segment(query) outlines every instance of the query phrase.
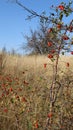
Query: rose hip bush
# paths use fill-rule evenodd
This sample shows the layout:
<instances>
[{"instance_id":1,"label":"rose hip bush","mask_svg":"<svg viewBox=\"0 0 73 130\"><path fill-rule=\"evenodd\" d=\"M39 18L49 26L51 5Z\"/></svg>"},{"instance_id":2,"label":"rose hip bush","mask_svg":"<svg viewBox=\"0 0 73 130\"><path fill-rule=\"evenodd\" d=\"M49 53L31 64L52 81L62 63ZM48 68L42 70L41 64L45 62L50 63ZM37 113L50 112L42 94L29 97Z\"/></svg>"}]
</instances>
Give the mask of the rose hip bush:
<instances>
[{"instance_id":1,"label":"rose hip bush","mask_svg":"<svg viewBox=\"0 0 73 130\"><path fill-rule=\"evenodd\" d=\"M73 54L72 46L73 40L70 34L72 34L73 32L73 20L70 21L70 23L66 24L63 22L65 18L69 16L73 11L71 7L72 2L69 2L68 6L66 3L62 2L61 4L56 7L52 6L52 8L54 12L51 16L46 19L46 22L49 22L49 27L46 32L48 38L47 45L50 49L50 50L47 55L48 60L51 60L51 64L53 68L53 73L51 77L49 86L47 89L47 86L46 82L44 85L45 80L41 78L35 80L38 82L38 86L35 85L33 88L33 82L36 82L32 79L29 83L26 79L25 81L25 72L23 71L21 76L22 77L9 74L10 75L4 74L5 73L0 74L0 129L3 130L9 129L10 130L24 130L22 129L29 130L36 130L34 129L43 130L72 130L73 128L73 99L73 87L72 89L73 83L73 78L72 80L73 75L71 70L70 69L70 65L69 61L66 62L66 66L67 72L64 72L62 69L60 74L59 73L60 69L58 63L59 65L59 59L61 54L63 54L63 56L66 52L70 52L72 56ZM49 64L45 63L43 69L46 69L48 65ZM57 38L53 42L53 38L56 33ZM43 86L41 86L41 81L43 84ZM63 76L60 76L61 72ZM45 19L45 17L42 18Z\"/></svg>"},{"instance_id":2,"label":"rose hip bush","mask_svg":"<svg viewBox=\"0 0 73 130\"><path fill-rule=\"evenodd\" d=\"M73 54L71 50L72 40L70 33L71 34L73 31L73 20L70 21L70 23L68 23L68 25L63 22L64 18L69 16L73 11L71 8L71 0L67 6L67 4L63 2L57 7L52 6L52 7L56 12L52 14L52 12L49 21L49 23L51 23L50 27L47 32L48 33L47 36L49 37L50 35L50 39L48 38L48 43L47 42L49 49L50 47L50 52L48 53L48 57L53 63L53 74L52 81L49 92L50 99L49 104L49 114L47 114L52 116L47 116L50 118L47 118L46 128L44 128L48 130L61 129L72 129L73 125L72 124L72 108L70 112L69 109L69 104L67 104L68 109L67 107L66 109L65 102L68 103L67 100L68 98L68 100L73 99L72 98L72 94L70 93L70 99L69 98L69 97L64 97L64 100L62 95L67 96L69 90L66 90L65 85L66 84L61 82L65 79L64 78L63 76L61 80L59 76L58 69L59 57L62 52L63 56L66 52L71 52L72 56ZM67 82L70 84L67 86L71 88L69 88L71 92L73 87L69 86L73 81L67 78L65 82ZM53 41L53 36L56 32L57 36L57 37L55 41ZM66 65L68 67L71 65L67 62ZM56 118L59 118L58 122L57 122ZM53 45L54 51L52 48ZM72 101L71 104L72 106ZM66 91L66 93L64 92ZM61 101L62 99L62 103ZM66 111L66 115L65 113ZM69 120L69 124L68 122ZM70 101L69 102L70 104ZM62 104L59 104L60 103ZM70 114L67 114L68 113Z\"/></svg>"}]
</instances>

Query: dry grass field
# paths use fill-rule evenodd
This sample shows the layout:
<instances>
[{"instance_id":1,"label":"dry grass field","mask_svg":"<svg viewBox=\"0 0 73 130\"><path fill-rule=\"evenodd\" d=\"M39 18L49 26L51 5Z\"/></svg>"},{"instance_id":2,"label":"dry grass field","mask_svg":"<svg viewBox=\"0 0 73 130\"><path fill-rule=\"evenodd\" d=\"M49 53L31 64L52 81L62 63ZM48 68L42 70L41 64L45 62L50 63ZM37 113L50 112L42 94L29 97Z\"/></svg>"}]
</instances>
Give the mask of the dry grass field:
<instances>
[{"instance_id":1,"label":"dry grass field","mask_svg":"<svg viewBox=\"0 0 73 130\"><path fill-rule=\"evenodd\" d=\"M0 53L0 130L43 130L45 126L48 112L49 110L49 89L52 81L53 71L53 67L54 63L50 61L47 57L47 56L36 55L30 56L22 56L2 55ZM59 60L58 73L58 81L62 84L62 88L59 93L57 101L55 105L55 111L53 117L53 125L52 130L63 130L61 129L68 130L73 130L73 123L72 125L73 119L73 83L69 84L69 82L73 80L73 56L60 56ZM45 62L47 64L45 68L44 66ZM69 62L69 66L67 66L68 61Z\"/></svg>"}]
</instances>

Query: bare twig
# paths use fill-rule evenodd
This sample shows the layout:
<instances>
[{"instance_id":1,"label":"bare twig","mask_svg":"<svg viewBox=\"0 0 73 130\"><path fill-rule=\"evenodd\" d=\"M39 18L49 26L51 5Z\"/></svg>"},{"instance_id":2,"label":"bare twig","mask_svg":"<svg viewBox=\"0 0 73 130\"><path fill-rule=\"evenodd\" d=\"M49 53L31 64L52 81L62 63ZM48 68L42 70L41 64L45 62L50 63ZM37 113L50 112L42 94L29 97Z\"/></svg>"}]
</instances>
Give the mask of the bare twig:
<instances>
[{"instance_id":1,"label":"bare twig","mask_svg":"<svg viewBox=\"0 0 73 130\"><path fill-rule=\"evenodd\" d=\"M46 16L41 15L34 11L29 9L25 6L19 2L17 1L19 0L16 0L16 4L17 4L25 10L31 14L32 15L28 17L31 19L35 17L39 17L42 18L46 20L48 20L48 17Z\"/></svg>"}]
</instances>

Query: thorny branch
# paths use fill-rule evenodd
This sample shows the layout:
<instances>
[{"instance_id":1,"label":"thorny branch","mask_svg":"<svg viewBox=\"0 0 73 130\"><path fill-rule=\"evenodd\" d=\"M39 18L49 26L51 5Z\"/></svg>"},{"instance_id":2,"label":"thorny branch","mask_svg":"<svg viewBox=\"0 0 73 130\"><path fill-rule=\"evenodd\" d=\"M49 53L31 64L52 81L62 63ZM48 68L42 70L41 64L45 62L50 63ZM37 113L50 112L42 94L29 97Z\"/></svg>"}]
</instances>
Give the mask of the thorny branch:
<instances>
[{"instance_id":1,"label":"thorny branch","mask_svg":"<svg viewBox=\"0 0 73 130\"><path fill-rule=\"evenodd\" d=\"M31 19L35 17L39 17L42 18L46 20L48 20L48 17L46 16L41 15L34 11L29 9L25 6L19 2L17 1L19 0L16 0L16 4L17 4L25 10L31 14L32 15L28 17Z\"/></svg>"}]
</instances>

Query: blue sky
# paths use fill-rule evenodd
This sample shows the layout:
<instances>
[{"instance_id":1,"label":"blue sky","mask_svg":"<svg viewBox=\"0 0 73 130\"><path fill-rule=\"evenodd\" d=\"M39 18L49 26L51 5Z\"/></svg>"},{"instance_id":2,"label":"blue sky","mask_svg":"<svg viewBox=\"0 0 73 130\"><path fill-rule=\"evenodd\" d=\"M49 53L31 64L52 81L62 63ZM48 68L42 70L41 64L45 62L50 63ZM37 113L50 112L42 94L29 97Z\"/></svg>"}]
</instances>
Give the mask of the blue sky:
<instances>
[{"instance_id":1,"label":"blue sky","mask_svg":"<svg viewBox=\"0 0 73 130\"><path fill-rule=\"evenodd\" d=\"M11 50L13 47L15 50L19 49L23 42L25 43L25 39L23 38L22 33L24 33L24 35L29 35L30 33L30 28L34 29L33 30L37 29L37 27L39 24L39 20L37 19L36 18L31 20L32 21L27 21L25 20L29 14L20 7L17 5L11 2L6 2L9 0L0 0L0 49L5 46L8 49L6 50ZM66 2L69 0L18 0L20 1L27 7L30 9L32 9L37 12L40 13L44 11L45 10L49 16L49 12L51 12L50 7L52 4L55 5L59 5L62 1ZM71 20L72 16L72 14L69 19L67 20Z\"/></svg>"}]
</instances>

